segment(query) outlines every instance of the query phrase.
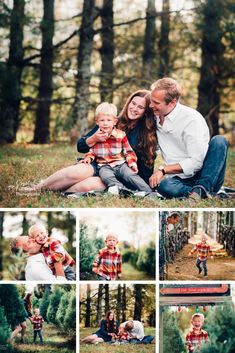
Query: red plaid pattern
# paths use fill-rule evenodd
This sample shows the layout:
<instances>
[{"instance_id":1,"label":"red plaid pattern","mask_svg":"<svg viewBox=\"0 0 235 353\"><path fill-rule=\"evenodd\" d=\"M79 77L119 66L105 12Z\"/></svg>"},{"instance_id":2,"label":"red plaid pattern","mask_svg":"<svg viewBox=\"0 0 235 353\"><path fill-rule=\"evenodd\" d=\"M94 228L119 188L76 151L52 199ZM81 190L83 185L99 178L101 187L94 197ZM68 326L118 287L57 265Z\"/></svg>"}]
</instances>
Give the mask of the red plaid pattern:
<instances>
[{"instance_id":1,"label":"red plaid pattern","mask_svg":"<svg viewBox=\"0 0 235 353\"><path fill-rule=\"evenodd\" d=\"M207 257L212 255L212 252L210 246L207 244L197 243L194 248L191 250L190 254L192 254L196 252L197 250L197 256L199 259L199 260L203 261L207 259Z\"/></svg>"},{"instance_id":2,"label":"red plaid pattern","mask_svg":"<svg viewBox=\"0 0 235 353\"><path fill-rule=\"evenodd\" d=\"M107 248L102 248L99 252L93 264L93 272L103 277L108 280L114 280L121 275L122 269L122 260L120 252L119 252L116 248L114 252L112 252Z\"/></svg>"},{"instance_id":3,"label":"red plaid pattern","mask_svg":"<svg viewBox=\"0 0 235 353\"><path fill-rule=\"evenodd\" d=\"M73 259L64 248L59 240L51 238L49 238L49 239L44 245L41 250L45 258L45 260L47 264L50 268L52 271L54 275L55 273L55 268L54 266L55 262L61 262L64 267L75 264L75 262Z\"/></svg>"},{"instance_id":4,"label":"red plaid pattern","mask_svg":"<svg viewBox=\"0 0 235 353\"><path fill-rule=\"evenodd\" d=\"M43 316L38 315L40 316L32 316L30 320L33 325L33 329L36 330L41 330L42 328L42 324L44 321L42 317Z\"/></svg>"},{"instance_id":5,"label":"red plaid pattern","mask_svg":"<svg viewBox=\"0 0 235 353\"><path fill-rule=\"evenodd\" d=\"M128 332L121 332L123 333L119 333L117 337L118 340L129 340L130 338L130 336Z\"/></svg>"},{"instance_id":6,"label":"red plaid pattern","mask_svg":"<svg viewBox=\"0 0 235 353\"><path fill-rule=\"evenodd\" d=\"M200 330L200 333L196 334L195 331L194 327L186 336L186 344L188 348L188 352L193 352L195 349L198 353L199 352L202 344L208 341L209 337L207 332L203 330Z\"/></svg>"},{"instance_id":7,"label":"red plaid pattern","mask_svg":"<svg viewBox=\"0 0 235 353\"><path fill-rule=\"evenodd\" d=\"M131 147L128 141L126 134L122 131L114 128L111 134L107 140L103 142L99 142L94 145L86 155L88 157L93 161L94 160L99 164L108 164L112 166L118 165L122 161L126 161L129 166L133 162L137 162L137 157L135 153Z\"/></svg>"}]
</instances>

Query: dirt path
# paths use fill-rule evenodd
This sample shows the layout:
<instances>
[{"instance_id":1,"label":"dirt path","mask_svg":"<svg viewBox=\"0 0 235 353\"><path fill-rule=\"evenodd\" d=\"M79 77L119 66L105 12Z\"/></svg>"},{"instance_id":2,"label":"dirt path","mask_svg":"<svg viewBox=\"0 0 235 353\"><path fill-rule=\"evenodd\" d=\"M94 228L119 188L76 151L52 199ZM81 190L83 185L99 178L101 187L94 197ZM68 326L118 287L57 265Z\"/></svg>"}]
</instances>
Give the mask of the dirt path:
<instances>
[{"instance_id":1,"label":"dirt path","mask_svg":"<svg viewBox=\"0 0 235 353\"><path fill-rule=\"evenodd\" d=\"M193 280L197 281L204 280L235 280L235 258L228 256L222 248L222 245L219 244L214 240L207 236L208 242L212 249L214 258L208 258L207 264L208 272L208 276L204 277L203 272L199 275L198 270L195 265L196 257L196 253L189 257L188 254L192 249L195 243L200 242L201 232L200 230L194 237L190 238L190 244L188 244L176 255L174 263L168 265L168 280Z\"/></svg>"}]
</instances>

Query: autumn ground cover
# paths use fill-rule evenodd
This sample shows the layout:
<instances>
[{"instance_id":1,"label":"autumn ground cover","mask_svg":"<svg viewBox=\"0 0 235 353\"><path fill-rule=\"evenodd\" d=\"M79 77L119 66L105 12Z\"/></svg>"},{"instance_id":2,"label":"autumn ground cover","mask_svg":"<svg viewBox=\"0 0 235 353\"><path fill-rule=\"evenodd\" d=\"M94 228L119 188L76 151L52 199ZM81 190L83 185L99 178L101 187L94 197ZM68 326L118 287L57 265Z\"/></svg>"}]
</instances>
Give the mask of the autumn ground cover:
<instances>
[{"instance_id":1,"label":"autumn ground cover","mask_svg":"<svg viewBox=\"0 0 235 353\"><path fill-rule=\"evenodd\" d=\"M30 182L37 182L59 169L72 164L75 162L77 155L75 151L75 147L63 144L38 145L26 144L14 144L2 146L0 152L0 171L1 179L0 202L0 207L36 207L40 208L45 207L78 207L82 208L87 207L91 208L96 207L144 208L187 207L215 207L226 208L234 207L234 200L222 200L215 198L208 200L204 200L195 204L190 203L188 199L182 200L173 199L171 200L164 200L130 197L125 199L105 194L100 196L92 197L84 197L80 199L70 199L63 197L60 193L45 191L37 195L18 195L17 191L19 187ZM234 177L235 171L235 149L229 148L228 159L225 181L225 186L235 187Z\"/></svg>"}]
</instances>

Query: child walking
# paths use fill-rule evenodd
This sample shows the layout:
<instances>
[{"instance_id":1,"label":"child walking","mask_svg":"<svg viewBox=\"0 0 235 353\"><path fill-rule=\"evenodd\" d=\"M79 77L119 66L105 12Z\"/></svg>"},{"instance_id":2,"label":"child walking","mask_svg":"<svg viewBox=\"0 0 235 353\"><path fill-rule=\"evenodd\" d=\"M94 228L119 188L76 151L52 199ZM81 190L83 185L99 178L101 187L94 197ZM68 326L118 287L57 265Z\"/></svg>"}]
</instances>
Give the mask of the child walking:
<instances>
[{"instance_id":1,"label":"child walking","mask_svg":"<svg viewBox=\"0 0 235 353\"><path fill-rule=\"evenodd\" d=\"M207 262L208 256L212 256L210 257L213 258L211 249L209 245L207 243L207 239L205 235L202 235L201 240L201 242L197 243L187 256L191 256L193 253L197 252L197 257L195 265L198 268L199 274L202 272L201 263L204 271L204 276L207 276L208 272L207 267Z\"/></svg>"},{"instance_id":2,"label":"child walking","mask_svg":"<svg viewBox=\"0 0 235 353\"><path fill-rule=\"evenodd\" d=\"M186 345L189 353L200 353L201 349L201 347L204 343L208 341L208 334L205 330L201 330L204 323L204 315L202 314L197 313L192 316L191 322L192 326L192 330L186 335Z\"/></svg>"},{"instance_id":3,"label":"child walking","mask_svg":"<svg viewBox=\"0 0 235 353\"><path fill-rule=\"evenodd\" d=\"M35 344L36 342L37 335L39 336L40 340L40 344L43 345L42 327L42 325L44 321L41 315L40 316L40 311L38 308L34 310L34 314L33 316L29 318L33 326L34 333L34 337L33 339Z\"/></svg>"},{"instance_id":4,"label":"child walking","mask_svg":"<svg viewBox=\"0 0 235 353\"><path fill-rule=\"evenodd\" d=\"M119 194L119 191L125 190L125 187L140 191L144 191L148 193L152 192L152 190L148 184L138 175L137 161L137 157L130 145L127 139L125 132L116 128L115 126L117 122L117 109L115 105L104 102L97 106L95 114L96 118L96 123L101 131L105 133L105 139L101 142L96 142L80 163L91 164L94 160L97 164L97 169L100 177L107 186L109 193L115 194Z\"/></svg>"},{"instance_id":5,"label":"child walking","mask_svg":"<svg viewBox=\"0 0 235 353\"><path fill-rule=\"evenodd\" d=\"M35 224L29 228L28 234L30 238L34 240L37 243L41 245L41 251L43 254L46 262L52 271L54 275L64 277L68 280L76 280L75 272L74 271L73 266L75 263L74 259L71 257L61 244L59 240L49 237L46 228L41 224Z\"/></svg>"},{"instance_id":6,"label":"child walking","mask_svg":"<svg viewBox=\"0 0 235 353\"><path fill-rule=\"evenodd\" d=\"M117 235L113 233L109 233L106 237L105 239L106 247L99 250L99 252L93 264L93 266L92 271L97 274L101 278L99 279L108 280L116 280L121 277L122 267L122 258L120 252L117 248L116 246L118 242L118 240Z\"/></svg>"}]
</instances>

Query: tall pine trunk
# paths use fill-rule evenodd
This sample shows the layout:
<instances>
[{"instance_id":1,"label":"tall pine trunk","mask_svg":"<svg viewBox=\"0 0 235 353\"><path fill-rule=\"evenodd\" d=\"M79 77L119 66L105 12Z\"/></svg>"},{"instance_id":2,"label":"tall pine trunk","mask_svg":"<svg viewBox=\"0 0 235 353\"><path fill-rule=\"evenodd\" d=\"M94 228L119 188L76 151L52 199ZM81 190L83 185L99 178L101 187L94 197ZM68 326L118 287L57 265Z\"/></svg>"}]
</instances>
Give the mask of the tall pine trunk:
<instances>
[{"instance_id":1,"label":"tall pine trunk","mask_svg":"<svg viewBox=\"0 0 235 353\"><path fill-rule=\"evenodd\" d=\"M36 122L34 134L34 143L39 143L44 144L50 142L50 132L49 128L50 122L50 114L51 100L53 89L53 47L54 25L54 0L43 0L44 10L43 19L41 24L42 40L41 56L40 69L40 80L39 87L38 102L36 114Z\"/></svg>"},{"instance_id":2,"label":"tall pine trunk","mask_svg":"<svg viewBox=\"0 0 235 353\"><path fill-rule=\"evenodd\" d=\"M109 309L109 285L107 284L105 284L105 310L106 314Z\"/></svg>"},{"instance_id":3,"label":"tall pine trunk","mask_svg":"<svg viewBox=\"0 0 235 353\"><path fill-rule=\"evenodd\" d=\"M0 212L0 280L4 279L3 278L3 228L4 216L4 212Z\"/></svg>"},{"instance_id":4,"label":"tall pine trunk","mask_svg":"<svg viewBox=\"0 0 235 353\"><path fill-rule=\"evenodd\" d=\"M160 61L159 68L159 73L158 75L160 78L169 75L169 42L170 22L170 1L168 0L163 0L162 6L161 27L161 31L159 43L159 57Z\"/></svg>"},{"instance_id":5,"label":"tall pine trunk","mask_svg":"<svg viewBox=\"0 0 235 353\"><path fill-rule=\"evenodd\" d=\"M117 316L117 320L120 321L121 317L121 284L118 284L117 293L117 301L116 308Z\"/></svg>"},{"instance_id":6,"label":"tall pine trunk","mask_svg":"<svg viewBox=\"0 0 235 353\"><path fill-rule=\"evenodd\" d=\"M96 322L97 326L99 325L102 317L102 304L103 288L103 284L99 284L98 290L97 307L96 318Z\"/></svg>"},{"instance_id":7,"label":"tall pine trunk","mask_svg":"<svg viewBox=\"0 0 235 353\"><path fill-rule=\"evenodd\" d=\"M93 24L96 14L95 4L95 0L84 0L83 9L82 22L80 30L80 34L79 39L80 41L78 53L78 70L76 80L76 95L74 104L72 109L71 116L71 120L73 125L77 128L81 135L87 130L88 126L88 122L87 118L89 109L89 89L91 77L91 58L93 46L93 39L94 35Z\"/></svg>"},{"instance_id":8,"label":"tall pine trunk","mask_svg":"<svg viewBox=\"0 0 235 353\"><path fill-rule=\"evenodd\" d=\"M145 85L148 87L153 80L154 77L156 77L156 72L154 69L154 59L157 54L156 51L156 13L155 0L148 0L147 8L146 13L147 20L146 21L146 25L144 41L143 64L143 76L142 74L143 80L143 85Z\"/></svg>"},{"instance_id":9,"label":"tall pine trunk","mask_svg":"<svg viewBox=\"0 0 235 353\"><path fill-rule=\"evenodd\" d=\"M101 101L105 101L112 102L113 96L113 84L114 68L113 64L114 54L114 41L113 18L113 0L103 0L103 6L100 12L101 16L102 26L101 36L102 42L102 46L100 50L102 65L101 72L100 87Z\"/></svg>"},{"instance_id":10,"label":"tall pine trunk","mask_svg":"<svg viewBox=\"0 0 235 353\"><path fill-rule=\"evenodd\" d=\"M90 284L87 284L87 289L86 306L85 322L85 326L86 328L90 327L91 311L91 288Z\"/></svg>"},{"instance_id":11,"label":"tall pine trunk","mask_svg":"<svg viewBox=\"0 0 235 353\"><path fill-rule=\"evenodd\" d=\"M221 20L223 9L222 1L207 0L202 8L203 22L203 29L201 49L201 57L200 80L198 88L198 106L197 108L205 118L209 126L211 135L213 136L219 134L219 125L220 103L220 83L221 73L220 69L223 58L224 46L221 41Z\"/></svg>"},{"instance_id":12,"label":"tall pine trunk","mask_svg":"<svg viewBox=\"0 0 235 353\"><path fill-rule=\"evenodd\" d=\"M24 55L23 42L24 12L25 4L25 0L14 0L10 23L10 42L9 55L7 64L1 64L0 71L1 78L0 87L0 143L13 143L16 139L16 135L19 125L20 106L21 96L21 79L23 67L23 59Z\"/></svg>"},{"instance_id":13,"label":"tall pine trunk","mask_svg":"<svg viewBox=\"0 0 235 353\"><path fill-rule=\"evenodd\" d=\"M136 320L141 321L141 317L143 305L143 292L142 294L143 289L143 285L139 284L137 284L135 285L134 286L135 304L134 309L134 320Z\"/></svg>"},{"instance_id":14,"label":"tall pine trunk","mask_svg":"<svg viewBox=\"0 0 235 353\"><path fill-rule=\"evenodd\" d=\"M125 322L126 320L126 311L127 307L126 292L126 284L123 284L122 300L122 322Z\"/></svg>"}]
</instances>

